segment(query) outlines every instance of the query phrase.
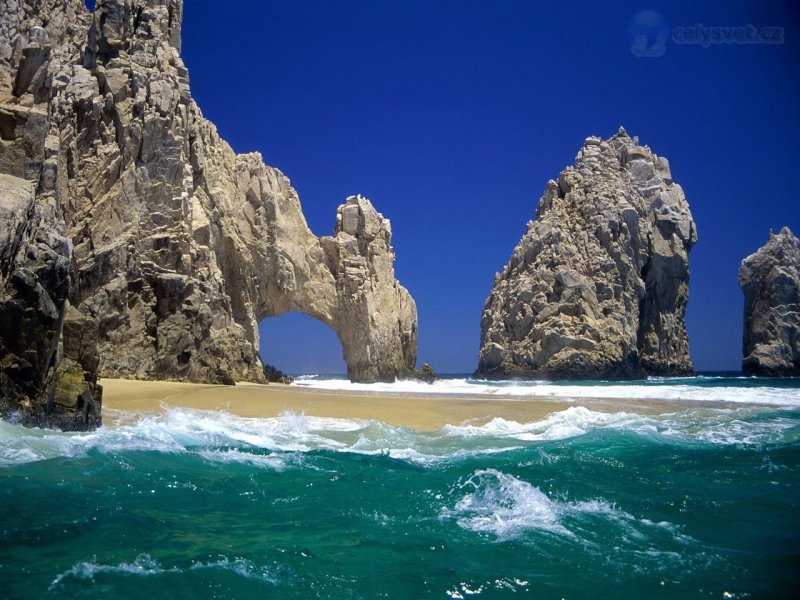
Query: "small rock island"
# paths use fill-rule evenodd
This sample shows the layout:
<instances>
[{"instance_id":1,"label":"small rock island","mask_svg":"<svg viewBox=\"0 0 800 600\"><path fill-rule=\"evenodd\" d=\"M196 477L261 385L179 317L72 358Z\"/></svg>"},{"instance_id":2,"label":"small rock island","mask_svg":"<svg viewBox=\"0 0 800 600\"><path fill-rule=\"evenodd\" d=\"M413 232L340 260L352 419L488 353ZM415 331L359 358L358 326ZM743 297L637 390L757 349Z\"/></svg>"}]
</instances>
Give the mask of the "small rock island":
<instances>
[{"instance_id":1,"label":"small rock island","mask_svg":"<svg viewBox=\"0 0 800 600\"><path fill-rule=\"evenodd\" d=\"M800 243L797 237L785 226L778 234L771 233L766 244L754 253L743 260L738 276L739 284L744 294L743 371L746 375L767 376L800 376Z\"/></svg>"},{"instance_id":2,"label":"small rock island","mask_svg":"<svg viewBox=\"0 0 800 600\"><path fill-rule=\"evenodd\" d=\"M607 141L589 136L577 156L576 163L548 183L535 215L504 269L497 275L482 312L478 376L488 378L581 379L636 378L649 375L677 376L693 374L684 317L688 298L689 267L687 255L697 240L697 231L681 186L673 181L667 158L657 156L622 129Z\"/></svg>"}]
</instances>

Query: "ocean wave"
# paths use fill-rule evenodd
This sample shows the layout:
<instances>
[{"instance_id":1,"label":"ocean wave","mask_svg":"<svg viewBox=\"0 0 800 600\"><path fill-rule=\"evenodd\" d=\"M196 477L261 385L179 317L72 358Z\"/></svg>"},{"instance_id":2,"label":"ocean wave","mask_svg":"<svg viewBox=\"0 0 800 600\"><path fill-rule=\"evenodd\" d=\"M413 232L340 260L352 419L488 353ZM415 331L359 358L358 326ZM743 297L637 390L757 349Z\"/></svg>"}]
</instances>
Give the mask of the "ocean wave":
<instances>
[{"instance_id":1,"label":"ocean wave","mask_svg":"<svg viewBox=\"0 0 800 600\"><path fill-rule=\"evenodd\" d=\"M652 420L642 416L625 412L609 413L594 411L584 407L578 406L553 413L541 421L521 423L498 417L481 426L467 424L456 426L447 424L442 431L447 435L469 438L476 437L508 437L524 441L538 441L562 439L582 435L597 428L614 427L622 429L627 428L639 431L643 429L654 428Z\"/></svg>"},{"instance_id":2,"label":"ocean wave","mask_svg":"<svg viewBox=\"0 0 800 600\"><path fill-rule=\"evenodd\" d=\"M457 426L447 425L442 430L447 435L468 438L508 438L523 441L550 441L580 436L595 430L610 429L669 439L723 445L781 443L789 443L800 439L800 422L795 415L788 415L781 411L766 411L762 409L689 409L676 413L658 416L646 416L625 412L608 413L577 406L553 413L539 421L523 423L496 417L481 427L467 424Z\"/></svg>"},{"instance_id":3,"label":"ocean wave","mask_svg":"<svg viewBox=\"0 0 800 600\"><path fill-rule=\"evenodd\" d=\"M298 376L292 385L323 390L399 393L397 394L481 396L520 398L552 398L575 399L588 398L611 399L721 402L773 405L777 406L800 407L800 381L789 381L782 387L767 379L754 382L752 378L714 377L701 376L690 378L652 378L640 381L624 382L599 381L593 382L554 382L541 380L527 381L491 381L468 378L454 378L440 379L431 384L413 380L399 380L393 383L375 383L371 384L353 383L343 377Z\"/></svg>"},{"instance_id":4,"label":"ocean wave","mask_svg":"<svg viewBox=\"0 0 800 600\"><path fill-rule=\"evenodd\" d=\"M298 464L302 461L289 455L263 454L230 448L223 450L199 450L198 455L212 463L227 464L234 463L250 465L263 468L268 468L277 471L284 471L291 463Z\"/></svg>"},{"instance_id":5,"label":"ocean wave","mask_svg":"<svg viewBox=\"0 0 800 600\"><path fill-rule=\"evenodd\" d=\"M286 452L305 452L316 449L338 450L346 446L332 438L335 434L363 429L363 424L356 421L310 417L288 413L276 418L245 418L222 412L185 409L171 409L161 415L143 417L133 424L116 427L102 427L90 433L63 432L34 428L27 428L0 420L0 465L18 464L62 457L74 457L84 455L91 450L106 452L135 451L152 451L164 453L183 453L200 449L206 459L219 462L264 461L256 455L249 457L239 454L214 453L213 449L248 447ZM314 431L321 431L331 436L319 435Z\"/></svg>"},{"instance_id":6,"label":"ocean wave","mask_svg":"<svg viewBox=\"0 0 800 600\"><path fill-rule=\"evenodd\" d=\"M468 490L455 504L453 509L444 508L440 513L440 519L455 518L460 527L474 532L493 533L501 540L516 537L524 530L535 529L568 536L574 535L562 525L560 515L562 507L548 498L540 489L527 482L523 481L494 469L478 470L469 478L458 486L460 491Z\"/></svg>"},{"instance_id":7,"label":"ocean wave","mask_svg":"<svg viewBox=\"0 0 800 600\"><path fill-rule=\"evenodd\" d=\"M0 421L0 467L60 458L75 458L94 450L105 453L148 451L163 453L187 453L198 456L209 463L242 464L279 471L306 466L302 456L312 451L342 452L382 457L433 467L443 461L457 461L480 455L507 452L538 443L576 437L600 430L609 430L653 437L665 442L694 442L720 445L793 443L800 440L800 420L794 410L757 408L715 409L690 409L669 415L645 416L627 412L605 413L574 405L538 421L522 423L497 417L482 425L447 425L436 432L423 432L373 421L324 418L287 413L275 418L245 418L222 412L171 408L161 415L143 417L131 424L105 427L90 433L70 433L27 428Z\"/></svg>"},{"instance_id":8,"label":"ocean wave","mask_svg":"<svg viewBox=\"0 0 800 600\"><path fill-rule=\"evenodd\" d=\"M444 507L439 512L440 520L454 519L458 526L465 530L480 534L491 534L498 542L524 538L532 531L549 534L573 541L591 542L596 535L596 524L593 520L599 519L617 528L622 540L652 540L666 536L673 544L690 544L693 540L673 524L665 521L655 522L646 518L638 518L602 498L579 501L561 501L552 499L537 486L496 469L490 468L475 471L471 476L457 485L450 493L457 498L452 508Z\"/></svg>"}]
</instances>

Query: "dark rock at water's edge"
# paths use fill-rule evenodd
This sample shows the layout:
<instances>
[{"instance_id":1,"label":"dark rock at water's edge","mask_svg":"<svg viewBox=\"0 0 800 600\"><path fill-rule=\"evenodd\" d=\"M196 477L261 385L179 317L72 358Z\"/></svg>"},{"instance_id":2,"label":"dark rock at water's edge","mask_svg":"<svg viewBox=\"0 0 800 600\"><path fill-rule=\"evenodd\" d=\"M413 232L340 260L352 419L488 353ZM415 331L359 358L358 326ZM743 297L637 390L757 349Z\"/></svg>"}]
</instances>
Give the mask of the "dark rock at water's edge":
<instances>
[{"instance_id":1,"label":"dark rock at water's edge","mask_svg":"<svg viewBox=\"0 0 800 600\"><path fill-rule=\"evenodd\" d=\"M33 184L16 177L0 174L0 415L14 418L25 425L84 431L99 426L102 389L97 383L98 364L96 323L69 305L67 298L70 287L72 248L65 235L65 225L52 196L36 197Z\"/></svg>"},{"instance_id":2,"label":"dark rock at water's edge","mask_svg":"<svg viewBox=\"0 0 800 600\"><path fill-rule=\"evenodd\" d=\"M92 16L80 0L0 0L0 172L35 182L36 201L47 198L63 223L62 235L72 244L66 299L82 316L93 321L99 352L97 370L102 376L204 382L267 381L259 355L259 320L295 310L327 323L339 334L350 379L357 381L389 381L411 370L416 360L417 316L413 299L395 278L390 224L365 197L351 196L338 208L332 236L317 237L308 229L295 189L280 171L265 164L258 153L237 155L204 117L190 94L188 72L180 56L181 0L98 0Z\"/></svg>"},{"instance_id":3,"label":"dark rock at water's edge","mask_svg":"<svg viewBox=\"0 0 800 600\"><path fill-rule=\"evenodd\" d=\"M771 232L767 243L756 252L743 260L738 276L738 282L744 294L743 371L746 375L769 376L800 376L800 243L789 229L785 227L777 234Z\"/></svg>"},{"instance_id":4,"label":"dark rock at water's edge","mask_svg":"<svg viewBox=\"0 0 800 600\"><path fill-rule=\"evenodd\" d=\"M497 275L482 313L479 365L475 375L483 378L600 379L626 379L654 375L688 375L693 373L684 318L688 295L688 253L697 240L697 231L681 187L673 181L667 159L657 156L622 129L607 141L589 136L577 156L575 166L566 168L557 179L549 181L535 216L502 272Z\"/></svg>"},{"instance_id":5,"label":"dark rock at water's edge","mask_svg":"<svg viewBox=\"0 0 800 600\"><path fill-rule=\"evenodd\" d=\"M274 383L291 384L294 380L294 378L271 365L264 363L263 369L265 378L266 378L267 382Z\"/></svg>"},{"instance_id":6,"label":"dark rock at water's edge","mask_svg":"<svg viewBox=\"0 0 800 600\"><path fill-rule=\"evenodd\" d=\"M414 370L414 378L418 380L429 384L433 384L438 378L436 373L431 366L427 363L423 363L420 369Z\"/></svg>"}]
</instances>

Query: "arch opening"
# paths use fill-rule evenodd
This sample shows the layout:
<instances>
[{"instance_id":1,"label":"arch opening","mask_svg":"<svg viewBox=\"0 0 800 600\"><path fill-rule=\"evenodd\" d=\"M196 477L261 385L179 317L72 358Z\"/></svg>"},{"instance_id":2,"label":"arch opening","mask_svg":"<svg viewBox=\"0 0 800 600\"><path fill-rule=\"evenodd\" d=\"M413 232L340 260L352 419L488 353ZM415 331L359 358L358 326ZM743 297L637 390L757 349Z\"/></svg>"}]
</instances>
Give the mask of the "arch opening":
<instances>
[{"instance_id":1,"label":"arch opening","mask_svg":"<svg viewBox=\"0 0 800 600\"><path fill-rule=\"evenodd\" d=\"M342 345L335 330L326 324L303 313L293 311L276 317L265 318L259 322L260 344L259 351L263 362L293 376L304 375L325 375L346 376L347 366L344 359Z\"/></svg>"}]
</instances>

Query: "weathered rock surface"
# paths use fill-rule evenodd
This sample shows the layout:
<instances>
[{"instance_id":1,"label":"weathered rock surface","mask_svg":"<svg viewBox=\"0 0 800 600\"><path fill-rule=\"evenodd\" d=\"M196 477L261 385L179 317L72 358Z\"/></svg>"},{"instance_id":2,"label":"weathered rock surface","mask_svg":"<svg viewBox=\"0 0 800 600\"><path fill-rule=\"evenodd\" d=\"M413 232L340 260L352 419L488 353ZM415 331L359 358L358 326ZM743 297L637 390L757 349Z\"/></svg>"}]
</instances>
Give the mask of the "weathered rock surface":
<instances>
[{"instance_id":1,"label":"weathered rock surface","mask_svg":"<svg viewBox=\"0 0 800 600\"><path fill-rule=\"evenodd\" d=\"M607 141L589 137L576 157L575 166L564 169L556 181L549 181L535 216L502 272L498 274L483 309L478 375L492 378L633 378L645 375L680 375L693 373L684 318L688 295L688 254L698 235L681 187L673 182L667 159L655 155L621 130Z\"/></svg>"},{"instance_id":2,"label":"weathered rock surface","mask_svg":"<svg viewBox=\"0 0 800 600\"><path fill-rule=\"evenodd\" d=\"M72 251L58 207L51 197L36 198L33 184L12 176L0 174L0 415L16 417L25 424L70 429L88 429L100 424L101 387L97 385L97 353L96 324L68 305Z\"/></svg>"},{"instance_id":3,"label":"weathered rock surface","mask_svg":"<svg viewBox=\"0 0 800 600\"><path fill-rule=\"evenodd\" d=\"M800 242L788 228L784 228L777 234L770 233L768 242L756 252L743 260L737 279L745 297L742 368L745 374L763 376L800 376Z\"/></svg>"},{"instance_id":4,"label":"weathered rock surface","mask_svg":"<svg viewBox=\"0 0 800 600\"><path fill-rule=\"evenodd\" d=\"M358 381L393 380L396 375L410 373L415 363L417 326L415 303L394 277L390 224L366 199L355 195L338 208L333 236L317 237L308 228L295 190L281 171L265 165L258 153L237 155L204 117L190 95L188 73L180 57L181 0L97 0L93 17L79 0L0 0L0 172L35 181L36 198L52 197L62 213L73 252L69 301L83 316L95 321L101 376L231 383L237 380L266 381L259 354L259 320L296 310L317 318L338 331L350 379Z\"/></svg>"}]
</instances>

